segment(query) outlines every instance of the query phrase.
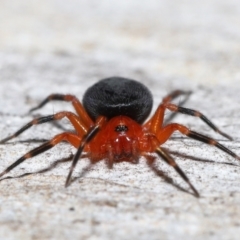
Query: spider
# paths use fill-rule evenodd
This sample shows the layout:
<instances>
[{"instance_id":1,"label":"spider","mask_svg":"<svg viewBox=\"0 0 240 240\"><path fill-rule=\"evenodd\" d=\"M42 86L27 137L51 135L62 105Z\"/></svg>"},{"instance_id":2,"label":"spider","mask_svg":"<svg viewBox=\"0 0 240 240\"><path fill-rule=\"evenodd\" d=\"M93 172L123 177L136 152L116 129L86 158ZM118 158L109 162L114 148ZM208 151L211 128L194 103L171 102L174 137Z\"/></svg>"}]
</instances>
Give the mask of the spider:
<instances>
[{"instance_id":1,"label":"spider","mask_svg":"<svg viewBox=\"0 0 240 240\"><path fill-rule=\"evenodd\" d=\"M1 177L26 160L44 152L50 149L64 140L74 146L77 150L73 158L71 166L65 184L65 188L70 185L72 173L83 152L86 152L92 164L104 159L106 161L108 168L112 168L113 164L124 161L137 164L140 156L143 156L153 164L158 156L175 169L176 171L189 186L196 197L200 196L198 192L189 179L172 157L161 145L167 141L175 131L179 131L183 135L208 144L213 145L240 161L240 157L224 146L215 140L199 133L191 130L185 126L177 123L173 123L163 126L165 110L168 110L197 117L206 123L211 128L226 138L232 140L230 136L218 129L208 118L198 111L173 104L171 101L180 95L191 94L188 91L176 90L165 96L152 117L146 121L151 111L153 103L153 98L151 93L146 86L134 80L120 77L113 77L100 80L88 89L83 96L82 104L74 95L66 94L51 94L36 107L31 109L30 112L41 108L50 101L55 100L71 102L77 114L67 111L62 111L54 114L33 119L12 135L0 141L0 143L4 143L16 137L32 126L35 125L61 119L65 117L70 121L76 132L64 132L57 135L48 141L30 151L18 159L4 170L0 175ZM154 158L152 153L158 154Z\"/></svg>"}]
</instances>

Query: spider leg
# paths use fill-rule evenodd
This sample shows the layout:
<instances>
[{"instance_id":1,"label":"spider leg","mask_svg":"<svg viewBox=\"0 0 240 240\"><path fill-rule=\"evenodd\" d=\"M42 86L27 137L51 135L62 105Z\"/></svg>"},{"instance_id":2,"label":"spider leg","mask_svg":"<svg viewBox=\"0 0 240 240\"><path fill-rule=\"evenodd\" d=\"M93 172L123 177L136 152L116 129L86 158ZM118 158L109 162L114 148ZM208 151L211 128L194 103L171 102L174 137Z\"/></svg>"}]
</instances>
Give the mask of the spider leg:
<instances>
[{"instance_id":1,"label":"spider leg","mask_svg":"<svg viewBox=\"0 0 240 240\"><path fill-rule=\"evenodd\" d=\"M156 153L168 164L173 167L176 171L190 187L193 191L196 197L198 197L200 196L198 192L195 188L191 183L187 176L186 175L182 170L177 164L173 158L164 150L160 147L159 146L156 150Z\"/></svg>"},{"instance_id":2,"label":"spider leg","mask_svg":"<svg viewBox=\"0 0 240 240\"><path fill-rule=\"evenodd\" d=\"M108 156L106 160L106 162L108 169L112 169L113 168L114 158L112 146L109 144L107 145L108 151Z\"/></svg>"},{"instance_id":3,"label":"spider leg","mask_svg":"<svg viewBox=\"0 0 240 240\"><path fill-rule=\"evenodd\" d=\"M186 189L182 188L181 186L174 182L172 178L168 176L165 172L156 167L155 163L157 159L157 157L152 155L144 154L145 158L147 159L147 163L148 165L151 169L156 175L161 177L166 182L169 184L170 184L180 190L184 192L189 193Z\"/></svg>"},{"instance_id":4,"label":"spider leg","mask_svg":"<svg viewBox=\"0 0 240 240\"><path fill-rule=\"evenodd\" d=\"M172 92L163 98L162 103L166 103L170 102L174 99L181 95L186 95L188 96L193 92L189 91L176 90ZM181 103L180 105L182 105Z\"/></svg>"},{"instance_id":5,"label":"spider leg","mask_svg":"<svg viewBox=\"0 0 240 240\"><path fill-rule=\"evenodd\" d=\"M178 112L184 114L197 117L204 121L208 126L221 135L230 140L234 140L229 135L223 132L216 126L204 115L200 112L192 109L181 107L171 103L165 103L167 104L163 104L165 108L169 110L174 112Z\"/></svg>"},{"instance_id":6,"label":"spider leg","mask_svg":"<svg viewBox=\"0 0 240 240\"><path fill-rule=\"evenodd\" d=\"M76 96L68 94L51 94L36 107L32 108L29 112L31 112L41 108L46 104L51 101L53 100L57 100L62 101L71 102L74 108L79 116L82 120L84 124L88 127L89 127L94 124L93 123L93 122L89 116Z\"/></svg>"},{"instance_id":7,"label":"spider leg","mask_svg":"<svg viewBox=\"0 0 240 240\"><path fill-rule=\"evenodd\" d=\"M0 141L0 143L3 143L8 141L16 137L34 125L42 124L50 121L59 120L65 117L67 117L72 124L79 135L81 136L87 133L87 128L81 121L77 115L73 113L65 111L54 114L34 119L25 125L12 135Z\"/></svg>"},{"instance_id":8,"label":"spider leg","mask_svg":"<svg viewBox=\"0 0 240 240\"><path fill-rule=\"evenodd\" d=\"M27 159L31 158L46 151L50 149L62 141L66 141L70 143L72 145L77 148L80 145L81 139L80 137L74 134L70 133L63 133L55 136L52 140L48 141L36 148L35 148L27 153L17 160L3 171L0 175L0 177L1 177L10 171L23 162Z\"/></svg>"},{"instance_id":9,"label":"spider leg","mask_svg":"<svg viewBox=\"0 0 240 240\"><path fill-rule=\"evenodd\" d=\"M174 99L182 95L185 95L185 98L178 103L178 106L183 106L187 101L189 97L192 92L193 91L184 91L180 90L176 90L172 92L163 98L162 103L166 103L170 102ZM177 112L172 112L171 114L164 119L164 125L167 125L177 114Z\"/></svg>"},{"instance_id":10,"label":"spider leg","mask_svg":"<svg viewBox=\"0 0 240 240\"><path fill-rule=\"evenodd\" d=\"M82 154L82 152L85 146L96 134L105 122L107 118L100 116L96 121L95 125L89 129L88 133L84 136L81 142L73 159L71 167L65 183L65 187L67 187L70 185L70 181L71 179L72 173L79 159Z\"/></svg>"},{"instance_id":11,"label":"spider leg","mask_svg":"<svg viewBox=\"0 0 240 240\"><path fill-rule=\"evenodd\" d=\"M162 144L168 140L173 133L174 131L178 131L185 135L189 137L207 144L212 145L216 147L235 158L236 159L240 160L240 157L230 150L212 138L206 136L196 132L190 130L186 127L182 125L174 123L166 126L160 130L158 132L156 135L160 143L161 144Z\"/></svg>"}]
</instances>

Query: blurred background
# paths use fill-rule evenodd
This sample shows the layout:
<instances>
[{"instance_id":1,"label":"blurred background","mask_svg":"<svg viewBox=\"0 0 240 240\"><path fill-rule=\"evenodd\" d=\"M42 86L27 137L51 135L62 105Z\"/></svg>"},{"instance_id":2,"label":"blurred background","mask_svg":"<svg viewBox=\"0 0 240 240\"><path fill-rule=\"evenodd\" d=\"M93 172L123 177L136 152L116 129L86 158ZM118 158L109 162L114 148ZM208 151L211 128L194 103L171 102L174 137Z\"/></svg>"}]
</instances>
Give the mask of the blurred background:
<instances>
[{"instance_id":1,"label":"blurred background","mask_svg":"<svg viewBox=\"0 0 240 240\"><path fill-rule=\"evenodd\" d=\"M174 0L150 0L146 1L130 0L113 1L109 0L72 0L68 1L62 0L0 0L0 7L0 62L2 67L20 56L38 56L42 54L51 54L57 56L83 57L89 63L92 73L97 66L104 68L104 74L99 70L95 80L114 73L124 75L141 78L154 76L175 77L199 84L209 85L239 83L240 76L240 2L236 0L208 0L196 1L186 0L182 1ZM48 62L54 66L53 59L47 59L46 55L38 61ZM11 58L9 54L18 54ZM131 74L127 69L131 68ZM30 62L36 60L31 58ZM121 66L121 73L118 66Z\"/></svg>"}]
</instances>

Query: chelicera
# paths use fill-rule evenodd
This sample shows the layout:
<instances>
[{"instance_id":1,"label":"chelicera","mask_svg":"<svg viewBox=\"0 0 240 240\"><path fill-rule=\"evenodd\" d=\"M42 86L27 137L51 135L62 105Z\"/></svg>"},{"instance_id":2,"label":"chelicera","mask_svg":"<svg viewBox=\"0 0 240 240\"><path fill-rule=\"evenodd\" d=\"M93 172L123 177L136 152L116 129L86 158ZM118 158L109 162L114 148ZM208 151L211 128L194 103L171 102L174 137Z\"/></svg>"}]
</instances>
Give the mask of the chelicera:
<instances>
[{"instance_id":1,"label":"chelicera","mask_svg":"<svg viewBox=\"0 0 240 240\"><path fill-rule=\"evenodd\" d=\"M175 131L194 139L208 144L213 145L236 159L240 160L240 157L224 146L215 140L211 138L191 130L185 126L174 122L163 127L165 110L168 110L197 117L204 121L211 128L226 138L232 141L232 138L225 133L219 130L208 118L198 111L175 105L171 101L180 95L189 94L187 91L176 90L165 96L152 117L146 121L151 111L153 103L152 95L146 86L134 80L118 77L112 77L101 80L89 88L85 93L81 104L79 100L73 95L53 94L49 96L36 107L30 110L31 112L42 107L50 101L55 100L71 102L77 113L65 111L59 112L55 114L37 118L28 123L12 135L2 140L0 143L4 143L16 137L32 126L35 125L61 119L65 117L70 121L76 132L64 132L55 136L50 140L35 148L18 159L4 170L0 175L1 177L26 160L46 151L50 149L60 142L65 141L74 146L77 150L72 162L66 181L65 186L69 186L73 170L84 152L86 153L92 164L104 159L108 167L112 168L114 163L125 161L132 163L138 163L139 156L143 156L153 164L158 156L175 169L192 190L195 196L199 198L199 194L186 175L167 151L160 146L167 141ZM151 153L156 153L156 157Z\"/></svg>"}]
</instances>

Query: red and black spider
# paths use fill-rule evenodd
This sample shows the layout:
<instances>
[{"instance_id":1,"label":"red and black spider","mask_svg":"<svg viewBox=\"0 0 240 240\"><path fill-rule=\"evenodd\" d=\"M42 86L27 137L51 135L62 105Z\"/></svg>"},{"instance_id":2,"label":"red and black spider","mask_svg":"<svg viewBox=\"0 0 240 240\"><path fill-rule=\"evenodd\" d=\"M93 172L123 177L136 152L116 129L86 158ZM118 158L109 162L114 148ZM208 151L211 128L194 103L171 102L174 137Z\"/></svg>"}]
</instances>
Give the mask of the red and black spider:
<instances>
[{"instance_id":1,"label":"red and black spider","mask_svg":"<svg viewBox=\"0 0 240 240\"><path fill-rule=\"evenodd\" d=\"M176 171L188 184L197 198L199 194L186 175L177 164L167 151L160 146L167 141L176 130L185 135L199 141L215 146L240 161L240 157L214 139L193 131L181 124L173 123L163 126L164 114L167 109L173 112L177 112L197 117L201 119L214 130L226 138L232 141L232 138L218 129L211 121L200 112L176 105L170 102L175 98L183 94L189 94L189 92L177 90L164 97L162 101L153 115L148 121L144 122L151 112L153 101L152 95L146 86L134 80L118 77L112 77L99 81L87 90L83 97L83 105L74 95L53 94L49 96L38 106L29 111L33 111L42 107L51 100L70 101L78 114L66 111L34 119L12 135L0 141L2 143L14 138L32 126L67 117L75 129L76 133L68 132L64 132L55 136L50 140L28 152L3 171L0 175L1 177L20 164L27 159L46 151L63 141L67 141L78 150L73 158L71 167L65 183L66 188L70 184L72 173L77 163L83 152L86 152L92 164L105 159L109 168L112 168L113 164L124 161L132 163L138 163L139 156L145 156L147 160L153 163L157 158L148 153L155 153L176 170Z\"/></svg>"}]
</instances>

